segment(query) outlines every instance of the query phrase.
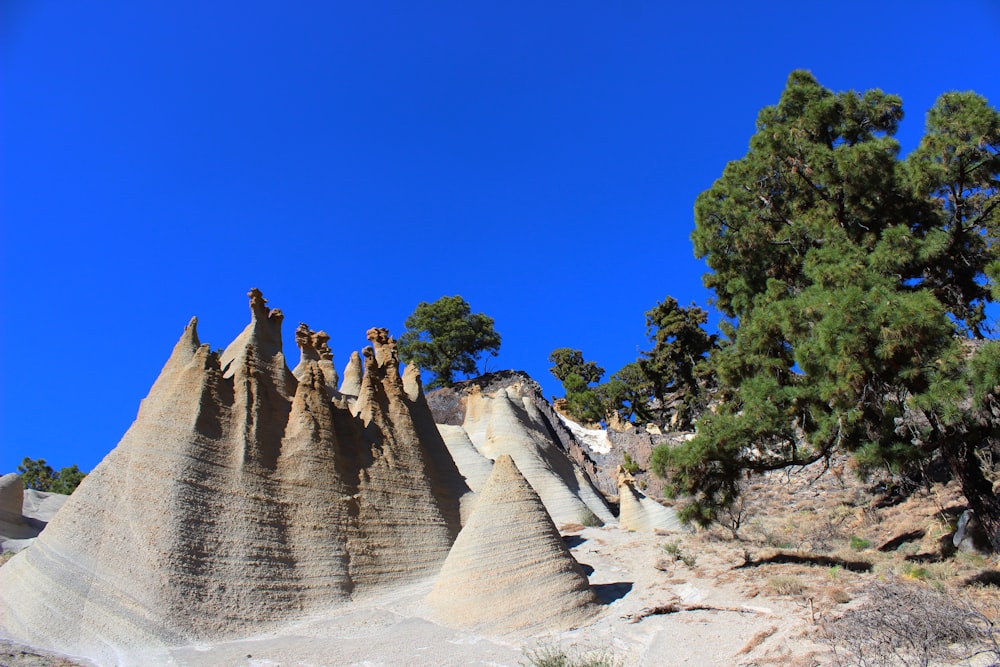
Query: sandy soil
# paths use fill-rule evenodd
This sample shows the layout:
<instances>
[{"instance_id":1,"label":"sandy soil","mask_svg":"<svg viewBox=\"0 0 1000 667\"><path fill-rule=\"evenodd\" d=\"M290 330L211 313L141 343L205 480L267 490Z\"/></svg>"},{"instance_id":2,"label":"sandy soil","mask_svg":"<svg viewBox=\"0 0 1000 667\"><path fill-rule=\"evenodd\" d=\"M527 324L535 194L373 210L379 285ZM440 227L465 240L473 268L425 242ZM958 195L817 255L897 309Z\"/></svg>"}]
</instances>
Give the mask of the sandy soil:
<instances>
[{"instance_id":1,"label":"sandy soil","mask_svg":"<svg viewBox=\"0 0 1000 667\"><path fill-rule=\"evenodd\" d=\"M529 664L531 652L555 648L573 655L602 653L624 665L664 666L681 665L713 665L816 664L811 656L823 649L808 639L811 629L809 608L791 599L765 599L745 592L748 575L741 574L727 583L719 576L743 562L740 550L723 547L697 553L700 538L631 533L613 526L565 532L565 538L605 605L601 617L589 626L547 635L497 635L457 631L435 623L423 599L433 582L425 581L351 604L273 634L232 642L122 656L128 663L194 666L360 666L487 665L495 667ZM643 611L669 602L718 607L722 610L690 611L649 617L633 622ZM664 544L678 542L680 554L696 559L690 566L662 548Z\"/></svg>"},{"instance_id":2,"label":"sandy soil","mask_svg":"<svg viewBox=\"0 0 1000 667\"><path fill-rule=\"evenodd\" d=\"M232 642L121 655L121 664L188 666L192 667L353 666L357 667L487 665L492 667L529 665L531 652L556 649L574 656L602 654L626 666L714 665L817 664L809 656L823 649L804 636L810 633L809 609L790 599L765 599L745 593L746 574L727 582L719 576L742 562L739 550L724 546L698 552L703 540L691 535L661 535L633 533L611 526L564 532L565 539L605 605L599 620L585 627L544 635L496 635L453 630L435 622L423 599L434 582L423 581L339 608L276 633ZM721 611L690 611L652 616L633 622L644 610L671 603L720 607ZM19 656L8 650L0 664L23 665L70 664L53 659ZM697 559L689 566L664 549L663 544L679 542L678 553Z\"/></svg>"},{"instance_id":3,"label":"sandy soil","mask_svg":"<svg viewBox=\"0 0 1000 667\"><path fill-rule=\"evenodd\" d=\"M589 625L564 632L529 635L462 632L437 623L424 600L434 581L420 581L342 606L271 634L236 641L122 655L119 664L193 666L362 666L367 667L473 665L507 666L530 665L532 652L554 650L576 656L600 654L623 666L763 666L799 667L836 664L823 638L825 625L862 603L873 584L893 580L940 590L975 603L1000 625L1000 557L963 554L942 557L936 553L961 505L955 484L937 485L896 504L881 504L848 476L805 470L764 479L751 485L739 542L719 527L697 533L654 534L625 531L616 526L597 528L563 526L564 539L604 604L600 617ZM0 644L0 665L74 665L38 651ZM889 550L877 548L897 536L917 531L922 535ZM652 608L672 606L674 613L641 616ZM862 563L868 567L854 572L849 563ZM988 657L960 664L989 664ZM862 537L870 546L853 544Z\"/></svg>"}]
</instances>

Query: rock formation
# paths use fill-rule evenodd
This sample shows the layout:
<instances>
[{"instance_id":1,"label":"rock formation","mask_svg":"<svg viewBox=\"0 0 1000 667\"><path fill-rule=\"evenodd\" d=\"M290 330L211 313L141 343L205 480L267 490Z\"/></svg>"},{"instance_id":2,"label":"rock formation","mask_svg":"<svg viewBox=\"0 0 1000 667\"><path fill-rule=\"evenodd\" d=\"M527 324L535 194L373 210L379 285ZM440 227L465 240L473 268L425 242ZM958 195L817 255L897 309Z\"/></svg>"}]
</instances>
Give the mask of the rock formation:
<instances>
[{"instance_id":1,"label":"rock formation","mask_svg":"<svg viewBox=\"0 0 1000 667\"><path fill-rule=\"evenodd\" d=\"M633 477L619 467L618 472L619 505L620 503L619 522L622 528L635 531L651 531L657 529L673 531L685 531L689 529L682 523L673 509L667 507L648 497L636 488Z\"/></svg>"},{"instance_id":2,"label":"rock formation","mask_svg":"<svg viewBox=\"0 0 1000 667\"><path fill-rule=\"evenodd\" d=\"M474 444L476 450L487 459L494 460L502 454L510 454L521 472L538 494L556 525L579 523L586 525L599 525L615 521L603 498L591 482L583 466L573 459L556 433L557 428L563 430L566 441L578 445L541 397L537 385L521 374L511 374L510 378L496 386L484 386L483 381L465 383L462 388L440 391L431 395L432 409L444 427L460 425L466 438ZM461 436L452 429L448 436L449 442L458 443ZM462 466L463 459L456 457L456 461ZM476 473L470 472L465 477L472 478Z\"/></svg>"},{"instance_id":3,"label":"rock formation","mask_svg":"<svg viewBox=\"0 0 1000 667\"><path fill-rule=\"evenodd\" d=\"M0 477L0 521L9 521L13 523L22 522L23 496L23 483L20 475L16 473L10 473Z\"/></svg>"},{"instance_id":4,"label":"rock formation","mask_svg":"<svg viewBox=\"0 0 1000 667\"><path fill-rule=\"evenodd\" d=\"M348 364L344 372L343 382L340 389L340 393L344 395L357 397L360 392L361 387L362 371L363 368L361 358L358 352L353 352L350 357Z\"/></svg>"},{"instance_id":5,"label":"rock formation","mask_svg":"<svg viewBox=\"0 0 1000 667\"><path fill-rule=\"evenodd\" d=\"M0 478L0 553L17 552L30 545L59 509L68 497L61 494L24 489L22 477L16 473L9 473Z\"/></svg>"},{"instance_id":6,"label":"rock formation","mask_svg":"<svg viewBox=\"0 0 1000 667\"><path fill-rule=\"evenodd\" d=\"M296 331L296 342L301 352L300 362L292 371L297 380L302 381L307 366L311 361L322 371L327 389L331 396L337 394L339 380L337 372L333 364L333 355L328 344L329 336L325 331L313 332L305 323L300 323Z\"/></svg>"},{"instance_id":7,"label":"rock formation","mask_svg":"<svg viewBox=\"0 0 1000 667\"><path fill-rule=\"evenodd\" d=\"M438 424L437 426L459 470L474 493L479 493L492 472L493 463L476 449L465 430L461 426Z\"/></svg>"},{"instance_id":8,"label":"rock formation","mask_svg":"<svg viewBox=\"0 0 1000 667\"><path fill-rule=\"evenodd\" d=\"M541 395L541 388L526 374L516 371L502 371L457 384L453 387L435 391L427 396L430 407L449 444L465 439L473 443L476 452L490 461L502 453L510 453L522 472L539 494L556 524L584 522L597 524L614 520L606 503L591 481L597 474L593 461ZM459 426L464 433L460 436L451 426ZM464 459L455 458L461 469ZM477 473L468 474L471 480Z\"/></svg>"},{"instance_id":9,"label":"rock formation","mask_svg":"<svg viewBox=\"0 0 1000 667\"><path fill-rule=\"evenodd\" d=\"M0 569L0 625L7 636L22 642L114 664L133 647L184 644L250 634L285 624L377 586L437 572L458 532L460 496L468 492L440 437L418 384L407 393L399 374L394 343L384 330L372 330L355 400L331 396L336 380L324 335L300 326L297 337L303 356L293 376L282 355L280 311L268 308L260 291L250 291L251 323L219 356L199 342L194 318L185 330L121 442L83 482L33 545Z\"/></svg>"},{"instance_id":10,"label":"rock formation","mask_svg":"<svg viewBox=\"0 0 1000 667\"><path fill-rule=\"evenodd\" d=\"M20 474L10 473L0 477L0 552L19 550L20 542L36 537L40 530L28 524L23 515L23 500L24 488Z\"/></svg>"},{"instance_id":11,"label":"rock formation","mask_svg":"<svg viewBox=\"0 0 1000 667\"><path fill-rule=\"evenodd\" d=\"M510 455L502 454L495 461L491 475L480 493L474 510L455 543L428 598L428 602L437 617L449 625L503 631L525 630L537 627L569 627L587 622L599 611L598 602L583 571L569 552L539 497L521 474Z\"/></svg>"}]
</instances>

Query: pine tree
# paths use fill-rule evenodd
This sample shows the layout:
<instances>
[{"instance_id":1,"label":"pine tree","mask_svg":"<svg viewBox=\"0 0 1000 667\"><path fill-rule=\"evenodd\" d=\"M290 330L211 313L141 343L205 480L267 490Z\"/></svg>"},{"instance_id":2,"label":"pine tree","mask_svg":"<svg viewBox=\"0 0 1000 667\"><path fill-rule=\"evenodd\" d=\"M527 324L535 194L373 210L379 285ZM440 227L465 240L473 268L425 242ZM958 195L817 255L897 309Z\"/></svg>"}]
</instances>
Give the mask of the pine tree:
<instances>
[{"instance_id":1,"label":"pine tree","mask_svg":"<svg viewBox=\"0 0 1000 667\"><path fill-rule=\"evenodd\" d=\"M548 359L553 365L549 370L563 385L568 413L577 419L586 422L599 422L605 418L606 406L593 384L598 383L606 371L592 361L585 361L582 351L569 348L557 348L550 353Z\"/></svg>"},{"instance_id":2,"label":"pine tree","mask_svg":"<svg viewBox=\"0 0 1000 667\"><path fill-rule=\"evenodd\" d=\"M777 105L761 110L747 156L726 166L721 178L695 202L694 251L712 270L705 278L728 322L721 326L726 337L710 360L720 384L718 411L699 420L697 437L679 448L654 452L653 470L670 473L672 490L691 494L687 517L706 523L737 497L743 473L812 463L841 450L852 452L863 468L889 466L898 469L939 452L949 464L969 502L1000 547L1000 501L992 494L976 453L979 448L996 446L1000 425L997 341L972 346L962 342L961 334L984 335L984 305L994 297L987 277L999 275L1000 247L997 243L997 112L973 93L946 94L930 113L926 139L908 161L900 161L894 135L903 114L900 98L878 91L834 93L820 86L808 72L793 72Z\"/></svg>"},{"instance_id":3,"label":"pine tree","mask_svg":"<svg viewBox=\"0 0 1000 667\"><path fill-rule=\"evenodd\" d=\"M400 338L398 345L400 359L406 363L412 363L435 376L429 387L449 386L454 383L456 374L472 375L477 369L477 360L484 352L496 357L501 343L500 334L495 331L493 319L482 313L472 313L470 305L459 295L450 297L444 296L432 303L421 302L410 316L404 322L406 330Z\"/></svg>"}]
</instances>

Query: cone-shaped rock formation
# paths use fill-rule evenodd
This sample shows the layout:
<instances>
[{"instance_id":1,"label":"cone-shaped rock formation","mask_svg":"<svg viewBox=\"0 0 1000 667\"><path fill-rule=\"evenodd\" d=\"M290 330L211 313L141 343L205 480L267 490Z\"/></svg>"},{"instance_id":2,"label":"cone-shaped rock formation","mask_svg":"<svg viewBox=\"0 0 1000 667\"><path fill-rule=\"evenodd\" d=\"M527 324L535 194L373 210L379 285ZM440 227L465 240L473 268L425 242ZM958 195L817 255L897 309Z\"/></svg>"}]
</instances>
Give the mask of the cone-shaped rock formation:
<instances>
[{"instance_id":1,"label":"cone-shaped rock formation","mask_svg":"<svg viewBox=\"0 0 1000 667\"><path fill-rule=\"evenodd\" d=\"M647 496L637 489L631 476L620 467L618 468L620 513L619 522L622 528L637 531L651 531L655 529L674 531L683 531L687 530L673 509L664 506Z\"/></svg>"},{"instance_id":2,"label":"cone-shaped rock formation","mask_svg":"<svg viewBox=\"0 0 1000 667\"><path fill-rule=\"evenodd\" d=\"M436 616L448 625L488 628L492 631L511 631L538 628L566 628L587 622L599 611L598 602L583 571L570 554L538 495L522 475L510 455L500 455L494 464L491 476L480 493L474 510L451 550L428 601Z\"/></svg>"},{"instance_id":3,"label":"cone-shaped rock formation","mask_svg":"<svg viewBox=\"0 0 1000 667\"><path fill-rule=\"evenodd\" d=\"M14 523L23 523L22 513L23 507L23 483L20 475L16 473L10 473L0 477L0 521L8 521Z\"/></svg>"},{"instance_id":4,"label":"cone-shaped rock formation","mask_svg":"<svg viewBox=\"0 0 1000 667\"><path fill-rule=\"evenodd\" d=\"M324 336L300 327L302 360L292 375L281 349L281 312L268 308L260 291L250 291L251 323L219 356L198 341L195 319L188 325L122 441L81 484L33 545L0 568L0 628L17 641L116 664L132 649L243 636L285 624L381 584L437 571L459 530L459 496L467 491L436 428L421 392L411 400L400 379L393 340L385 333L371 336L379 351L366 350L367 362L354 408L330 396L336 381Z\"/></svg>"},{"instance_id":5,"label":"cone-shaped rock formation","mask_svg":"<svg viewBox=\"0 0 1000 667\"><path fill-rule=\"evenodd\" d=\"M517 396L504 387L492 395L472 393L466 398L466 411L463 425L470 439L485 456L494 460L502 454L510 454L521 472L541 498L556 525L579 523L586 525L598 525L615 520L604 500L580 467L555 446L548 422L529 398Z\"/></svg>"},{"instance_id":6,"label":"cone-shaped rock formation","mask_svg":"<svg viewBox=\"0 0 1000 667\"><path fill-rule=\"evenodd\" d=\"M461 426L438 424L437 427L443 438L457 466L473 492L478 493L486 483L492 471L493 463L475 448L467 433Z\"/></svg>"}]
</instances>

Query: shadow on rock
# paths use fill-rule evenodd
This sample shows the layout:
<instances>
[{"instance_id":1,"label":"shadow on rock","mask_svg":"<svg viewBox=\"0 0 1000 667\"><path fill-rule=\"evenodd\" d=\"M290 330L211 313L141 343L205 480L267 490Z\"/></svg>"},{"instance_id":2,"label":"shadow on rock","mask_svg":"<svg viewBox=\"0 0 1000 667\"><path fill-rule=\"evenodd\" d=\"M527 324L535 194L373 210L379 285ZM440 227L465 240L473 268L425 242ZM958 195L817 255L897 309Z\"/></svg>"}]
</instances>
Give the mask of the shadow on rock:
<instances>
[{"instance_id":1,"label":"shadow on rock","mask_svg":"<svg viewBox=\"0 0 1000 667\"><path fill-rule=\"evenodd\" d=\"M591 588L602 603L606 605L624 597L633 589L633 582L616 582L618 583L598 584L592 584Z\"/></svg>"}]
</instances>

